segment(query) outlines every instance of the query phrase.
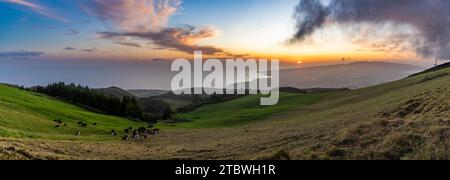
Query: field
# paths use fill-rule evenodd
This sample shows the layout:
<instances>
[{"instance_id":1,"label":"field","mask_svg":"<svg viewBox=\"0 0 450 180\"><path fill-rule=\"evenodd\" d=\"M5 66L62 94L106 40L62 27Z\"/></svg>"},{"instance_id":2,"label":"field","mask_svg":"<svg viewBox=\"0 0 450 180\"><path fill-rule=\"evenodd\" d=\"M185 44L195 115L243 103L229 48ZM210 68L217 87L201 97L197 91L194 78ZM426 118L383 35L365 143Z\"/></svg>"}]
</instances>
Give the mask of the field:
<instances>
[{"instance_id":1,"label":"field","mask_svg":"<svg viewBox=\"0 0 450 180\"><path fill-rule=\"evenodd\" d=\"M143 125L123 119L95 114L54 99L4 86L0 86L0 125L3 138L0 138L0 158L7 159L450 159L450 68L433 71L385 84L357 90L304 95L283 93L279 106L267 107L259 107L259 96L250 96L218 104L206 105L191 113L176 116L190 121L170 126L163 124L159 125L163 128L160 134L146 141L132 141L124 142L113 139L107 135L111 128L123 129L129 126ZM73 132L79 129L75 124L80 120L91 123L98 122L99 126L86 128L80 137L73 137ZM71 124L67 129L54 129L53 118L62 118Z\"/></svg>"},{"instance_id":2,"label":"field","mask_svg":"<svg viewBox=\"0 0 450 180\"><path fill-rule=\"evenodd\" d=\"M131 121L126 119L90 112L80 107L43 95L21 90L4 85L0 85L0 136L4 137L23 138L36 138L50 140L88 140L92 141L105 140L114 140L111 136L111 129L120 132L129 127L139 127L146 126L145 124ZM87 123L88 127L84 128L80 127L79 122ZM55 119L61 119L63 123L54 122ZM81 136L75 136L78 130L81 132ZM55 127L59 124L59 128Z\"/></svg>"},{"instance_id":3,"label":"field","mask_svg":"<svg viewBox=\"0 0 450 180\"><path fill-rule=\"evenodd\" d=\"M177 119L180 119L189 122L173 124L165 124L166 127L187 128L207 128L234 127L243 125L270 117L279 112L286 112L290 110L314 103L324 96L324 94L306 94L280 93L280 103L275 106L260 106L260 99L262 96L255 95L247 96L222 103L203 106L193 112L176 116Z\"/></svg>"}]
</instances>

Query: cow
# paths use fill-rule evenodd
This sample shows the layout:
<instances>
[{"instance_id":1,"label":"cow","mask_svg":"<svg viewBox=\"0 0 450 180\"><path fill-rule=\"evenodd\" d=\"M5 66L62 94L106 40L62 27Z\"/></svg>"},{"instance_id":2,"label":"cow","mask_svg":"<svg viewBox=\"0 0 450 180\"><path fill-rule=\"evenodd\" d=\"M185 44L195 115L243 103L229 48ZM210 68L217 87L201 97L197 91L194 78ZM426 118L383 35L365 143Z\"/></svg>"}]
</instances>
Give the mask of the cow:
<instances>
[{"instance_id":1,"label":"cow","mask_svg":"<svg viewBox=\"0 0 450 180\"><path fill-rule=\"evenodd\" d=\"M127 135L125 135L122 137L122 141L127 141L129 138L129 136Z\"/></svg>"},{"instance_id":2,"label":"cow","mask_svg":"<svg viewBox=\"0 0 450 180\"><path fill-rule=\"evenodd\" d=\"M133 136L132 134L133 139L138 140L139 140L139 131L135 130L137 131L133 131Z\"/></svg>"},{"instance_id":3,"label":"cow","mask_svg":"<svg viewBox=\"0 0 450 180\"><path fill-rule=\"evenodd\" d=\"M154 129L148 130L148 133L152 135L157 135L157 133L161 130L156 128Z\"/></svg>"}]
</instances>

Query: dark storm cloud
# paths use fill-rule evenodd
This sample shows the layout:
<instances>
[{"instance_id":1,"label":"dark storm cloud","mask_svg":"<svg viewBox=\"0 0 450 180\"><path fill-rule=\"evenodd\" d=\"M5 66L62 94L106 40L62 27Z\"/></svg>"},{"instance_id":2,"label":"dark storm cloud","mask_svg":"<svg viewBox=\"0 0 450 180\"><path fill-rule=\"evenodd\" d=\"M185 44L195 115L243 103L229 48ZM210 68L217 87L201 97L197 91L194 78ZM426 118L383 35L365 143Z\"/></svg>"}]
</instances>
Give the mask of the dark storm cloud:
<instances>
[{"instance_id":1,"label":"dark storm cloud","mask_svg":"<svg viewBox=\"0 0 450 180\"><path fill-rule=\"evenodd\" d=\"M16 59L25 58L38 57L44 55L44 53L42 52L28 51L23 50L19 51L16 51L0 52L0 58L9 58Z\"/></svg>"},{"instance_id":2,"label":"dark storm cloud","mask_svg":"<svg viewBox=\"0 0 450 180\"><path fill-rule=\"evenodd\" d=\"M370 23L377 24L390 23L405 24L410 25L416 29L423 40L422 42L413 42L414 49L419 55L428 56L435 54L439 56L450 56L450 1L446 0L330 0L327 2L319 0L300 0L295 12L295 16L297 23L296 33L289 42L295 42L300 41L313 33L318 29L325 27L327 22L332 23L348 24L349 25L363 23Z\"/></svg>"},{"instance_id":3,"label":"dark storm cloud","mask_svg":"<svg viewBox=\"0 0 450 180\"><path fill-rule=\"evenodd\" d=\"M315 0L301 0L297 6L295 10L294 18L298 21L296 23L297 30L291 42L300 41L304 39L307 35L311 34L318 28L322 26L325 22L329 14L329 10L320 3L322 2Z\"/></svg>"}]
</instances>

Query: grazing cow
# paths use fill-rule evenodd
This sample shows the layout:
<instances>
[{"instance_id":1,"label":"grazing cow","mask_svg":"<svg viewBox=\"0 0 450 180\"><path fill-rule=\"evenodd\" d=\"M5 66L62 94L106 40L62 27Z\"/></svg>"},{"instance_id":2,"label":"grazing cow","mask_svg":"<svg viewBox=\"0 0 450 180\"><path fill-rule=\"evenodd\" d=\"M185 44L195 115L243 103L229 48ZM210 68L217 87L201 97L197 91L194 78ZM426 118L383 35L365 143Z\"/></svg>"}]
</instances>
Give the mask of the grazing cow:
<instances>
[{"instance_id":1,"label":"grazing cow","mask_svg":"<svg viewBox=\"0 0 450 180\"><path fill-rule=\"evenodd\" d=\"M81 126L82 127L87 127L88 125L86 123L82 123Z\"/></svg>"},{"instance_id":2,"label":"grazing cow","mask_svg":"<svg viewBox=\"0 0 450 180\"><path fill-rule=\"evenodd\" d=\"M160 130L161 129L159 129L155 128L157 129L152 129L151 132L152 135L157 135Z\"/></svg>"},{"instance_id":3,"label":"grazing cow","mask_svg":"<svg viewBox=\"0 0 450 180\"><path fill-rule=\"evenodd\" d=\"M140 139L139 138L139 131L135 131L134 134L135 141L136 140Z\"/></svg>"},{"instance_id":4,"label":"grazing cow","mask_svg":"<svg viewBox=\"0 0 450 180\"><path fill-rule=\"evenodd\" d=\"M134 140L139 140L139 131L135 130L135 132L134 130L132 136Z\"/></svg>"},{"instance_id":5,"label":"grazing cow","mask_svg":"<svg viewBox=\"0 0 450 180\"><path fill-rule=\"evenodd\" d=\"M80 125L84 123L81 121L78 122L79 126Z\"/></svg>"},{"instance_id":6,"label":"grazing cow","mask_svg":"<svg viewBox=\"0 0 450 180\"><path fill-rule=\"evenodd\" d=\"M152 132L150 130L146 130L143 134L144 140L147 140L148 139L151 134L152 136Z\"/></svg>"},{"instance_id":7,"label":"grazing cow","mask_svg":"<svg viewBox=\"0 0 450 180\"><path fill-rule=\"evenodd\" d=\"M143 132L143 136L144 140L147 140L148 136L148 133L146 131L144 134Z\"/></svg>"},{"instance_id":8,"label":"grazing cow","mask_svg":"<svg viewBox=\"0 0 450 180\"><path fill-rule=\"evenodd\" d=\"M122 137L122 141L127 141L129 137L130 136L126 135Z\"/></svg>"},{"instance_id":9,"label":"grazing cow","mask_svg":"<svg viewBox=\"0 0 450 180\"><path fill-rule=\"evenodd\" d=\"M67 123L64 123L65 128L67 125Z\"/></svg>"},{"instance_id":10,"label":"grazing cow","mask_svg":"<svg viewBox=\"0 0 450 180\"><path fill-rule=\"evenodd\" d=\"M77 131L75 135L78 136L82 135L81 134L81 131Z\"/></svg>"},{"instance_id":11,"label":"grazing cow","mask_svg":"<svg viewBox=\"0 0 450 180\"><path fill-rule=\"evenodd\" d=\"M124 131L127 135L128 134L130 130L128 129L124 129Z\"/></svg>"},{"instance_id":12,"label":"grazing cow","mask_svg":"<svg viewBox=\"0 0 450 180\"><path fill-rule=\"evenodd\" d=\"M55 125L55 128L60 128L60 125Z\"/></svg>"},{"instance_id":13,"label":"grazing cow","mask_svg":"<svg viewBox=\"0 0 450 180\"><path fill-rule=\"evenodd\" d=\"M111 136L116 136L117 134L115 130L111 130Z\"/></svg>"},{"instance_id":14,"label":"grazing cow","mask_svg":"<svg viewBox=\"0 0 450 180\"><path fill-rule=\"evenodd\" d=\"M94 123L93 126L97 126L97 123Z\"/></svg>"},{"instance_id":15,"label":"grazing cow","mask_svg":"<svg viewBox=\"0 0 450 180\"><path fill-rule=\"evenodd\" d=\"M144 127L140 127L137 131L141 133L144 133L148 130Z\"/></svg>"}]
</instances>

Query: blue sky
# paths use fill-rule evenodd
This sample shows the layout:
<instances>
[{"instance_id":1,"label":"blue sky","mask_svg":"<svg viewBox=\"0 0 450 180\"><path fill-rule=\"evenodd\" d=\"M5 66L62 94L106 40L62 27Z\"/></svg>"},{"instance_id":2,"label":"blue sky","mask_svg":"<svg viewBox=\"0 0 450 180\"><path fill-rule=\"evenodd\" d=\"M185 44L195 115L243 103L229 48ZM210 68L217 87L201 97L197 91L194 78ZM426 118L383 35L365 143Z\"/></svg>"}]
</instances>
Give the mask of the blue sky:
<instances>
[{"instance_id":1,"label":"blue sky","mask_svg":"<svg viewBox=\"0 0 450 180\"><path fill-rule=\"evenodd\" d=\"M113 23L101 19L86 12L83 8L83 3L89 3L89 0L74 1L70 0L26 0L44 7L58 18L49 17L20 4L8 2L0 0L0 26L2 30L0 37L0 50L9 51L25 50L30 51L42 51L48 56L54 56L58 58L65 56L64 48L69 46L81 49L90 49L94 48L114 51L114 46L110 41L96 38L96 33L102 31L110 31L118 29ZM264 0L184 0L177 12L171 15L167 27L174 27L190 25L199 27L208 26L215 27L221 36L205 40L198 43L219 46L227 46L232 49L233 44L246 44L235 42L238 40L251 37L260 38L254 34L260 28L269 27L281 27L285 32L292 20L291 16L297 0L286 0L282 1ZM165 52L154 52L152 53L136 53L136 56L164 56ZM284 40L279 38L273 42L269 42L267 46L275 45ZM76 55L84 58L90 56L79 54ZM282 35L287 38L288 34ZM121 49L128 49L126 46Z\"/></svg>"},{"instance_id":2,"label":"blue sky","mask_svg":"<svg viewBox=\"0 0 450 180\"><path fill-rule=\"evenodd\" d=\"M343 58L362 60L420 60L413 50L403 50L418 48L404 43L397 50L387 51L378 47L399 47L397 42L388 46L384 43L402 39L398 37L420 37L410 41L421 42L420 34L415 34L419 30L409 24L420 26L414 19L420 19L413 16L411 22L394 24L390 23L398 15L394 14L382 23L366 23L362 22L338 23L330 18L323 27L315 29L304 41L293 44L286 43L296 32L296 23L300 20L294 18L295 8L301 2L331 2L336 0L139 0L0 0L0 53L17 55L21 52L41 52L45 55L25 58L58 59L79 59L96 60L103 59L126 60L172 59L179 57L190 57L194 50L204 50L206 55L223 57L248 55L254 57L275 58L295 62L339 61ZM368 0L372 3L380 1Z\"/></svg>"}]
</instances>

